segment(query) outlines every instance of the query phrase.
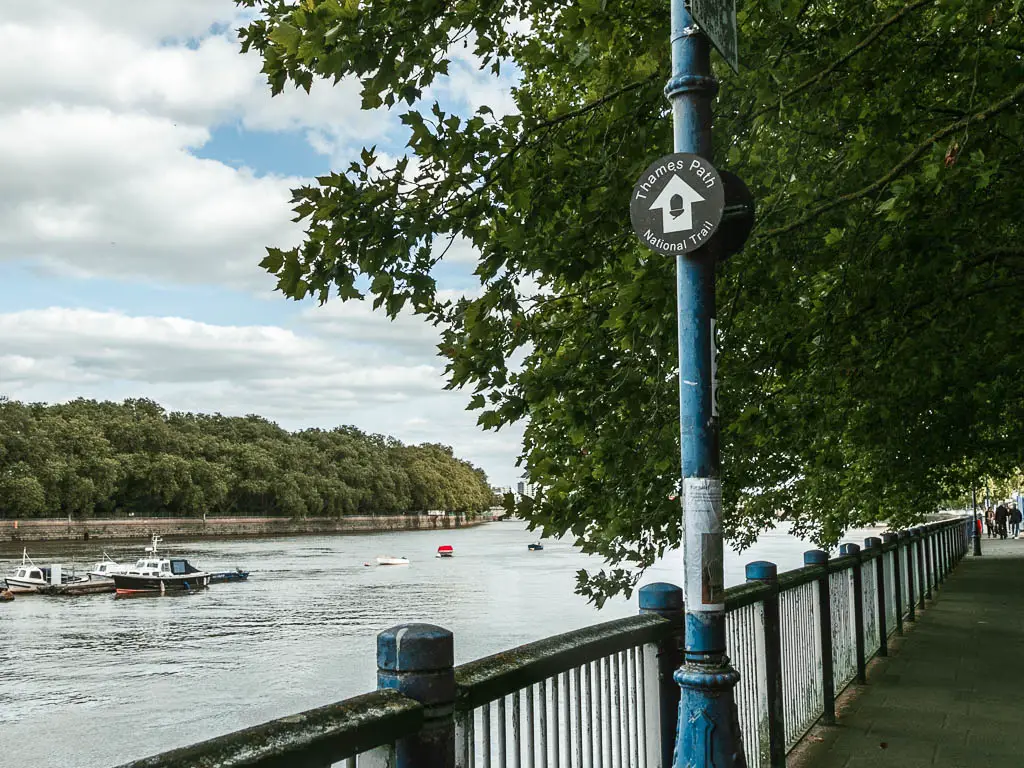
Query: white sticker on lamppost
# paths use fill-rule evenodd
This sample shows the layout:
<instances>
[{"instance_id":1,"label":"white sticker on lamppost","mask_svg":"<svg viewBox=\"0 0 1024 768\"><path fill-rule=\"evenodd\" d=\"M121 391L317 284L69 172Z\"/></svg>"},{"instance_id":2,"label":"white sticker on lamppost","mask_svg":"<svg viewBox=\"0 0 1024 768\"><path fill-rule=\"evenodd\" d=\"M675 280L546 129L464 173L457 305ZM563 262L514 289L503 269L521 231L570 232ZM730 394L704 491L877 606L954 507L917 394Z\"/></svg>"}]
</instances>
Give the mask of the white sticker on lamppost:
<instances>
[{"instance_id":1,"label":"white sticker on lamppost","mask_svg":"<svg viewBox=\"0 0 1024 768\"><path fill-rule=\"evenodd\" d=\"M704 245L717 229L721 221L725 205L724 187L720 176L709 161L697 155L688 153L675 153L661 158L646 169L634 186L630 207L630 213L633 229L647 247L666 255L676 255L693 251Z\"/></svg>"},{"instance_id":2,"label":"white sticker on lamppost","mask_svg":"<svg viewBox=\"0 0 1024 768\"><path fill-rule=\"evenodd\" d=\"M722 493L720 480L709 478L685 478L683 483L684 543L684 597L687 610L700 612L724 610L724 547L721 528L721 513Z\"/></svg>"}]
</instances>

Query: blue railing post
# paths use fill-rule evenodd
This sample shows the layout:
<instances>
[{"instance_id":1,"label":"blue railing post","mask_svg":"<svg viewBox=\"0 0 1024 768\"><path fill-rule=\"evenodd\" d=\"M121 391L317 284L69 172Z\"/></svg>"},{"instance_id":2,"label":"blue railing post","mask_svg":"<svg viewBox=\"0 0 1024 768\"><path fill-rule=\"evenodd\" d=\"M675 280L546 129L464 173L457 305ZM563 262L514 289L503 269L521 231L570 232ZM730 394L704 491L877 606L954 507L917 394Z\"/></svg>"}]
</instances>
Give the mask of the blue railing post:
<instances>
[{"instance_id":1,"label":"blue railing post","mask_svg":"<svg viewBox=\"0 0 1024 768\"><path fill-rule=\"evenodd\" d=\"M925 588L924 593L926 598L930 600L933 599L933 587L935 584L935 572L933 552L933 545L934 541L932 525L922 527L924 553L925 573Z\"/></svg>"},{"instance_id":2,"label":"blue railing post","mask_svg":"<svg viewBox=\"0 0 1024 768\"><path fill-rule=\"evenodd\" d=\"M955 556L955 549L953 537L955 533L953 527L947 524L945 531L945 535L947 558L947 576L949 571L951 571L956 559Z\"/></svg>"},{"instance_id":3,"label":"blue railing post","mask_svg":"<svg viewBox=\"0 0 1024 768\"><path fill-rule=\"evenodd\" d=\"M804 565L820 567L821 571L817 579L818 589L818 611L821 660L823 704L822 724L835 725L835 697L834 664L832 634L830 579L828 567L829 554L821 550L811 550L804 553Z\"/></svg>"},{"instance_id":4,"label":"blue railing post","mask_svg":"<svg viewBox=\"0 0 1024 768\"><path fill-rule=\"evenodd\" d=\"M937 566L938 582L941 586L948 574L948 559L947 555L948 533L948 526L945 524L940 524L936 531L937 547L937 554L938 562Z\"/></svg>"},{"instance_id":5,"label":"blue railing post","mask_svg":"<svg viewBox=\"0 0 1024 768\"><path fill-rule=\"evenodd\" d=\"M895 533L885 533L882 537L884 545L895 544L895 548L892 553L892 567L894 590L894 600L895 630L898 635L903 635L903 614L902 581L901 548L899 536Z\"/></svg>"},{"instance_id":6,"label":"blue railing post","mask_svg":"<svg viewBox=\"0 0 1024 768\"><path fill-rule=\"evenodd\" d=\"M684 664L674 675L682 690L677 731L676 766L698 765L719 768L740 768L746 765L733 690L740 678L726 654L719 422L714 379L715 268L720 245L712 241L702 248L676 257L679 356L679 416L683 519L684 594L686 614ZM712 101L718 88L710 63L710 42L690 14L686 0L671 0L671 77L664 89L672 107L674 146L676 153L692 153L711 160Z\"/></svg>"},{"instance_id":7,"label":"blue railing post","mask_svg":"<svg viewBox=\"0 0 1024 768\"><path fill-rule=\"evenodd\" d=\"M855 644L858 682L862 684L866 682L865 622L863 594L862 557L860 547L853 543L841 545L840 555L855 557L856 562L852 568L854 599Z\"/></svg>"},{"instance_id":8,"label":"blue railing post","mask_svg":"<svg viewBox=\"0 0 1024 768\"><path fill-rule=\"evenodd\" d=\"M456 691L454 671L454 646L452 633L444 628L428 624L407 624L393 627L380 633L377 638L378 690L393 689L425 706L425 722L420 732L396 741L395 768L455 768L454 720L453 716Z\"/></svg>"},{"instance_id":9,"label":"blue railing post","mask_svg":"<svg viewBox=\"0 0 1024 768\"><path fill-rule=\"evenodd\" d=\"M874 565L875 575L877 619L879 636L878 656L888 656L887 629L886 590L884 560L885 556L882 547L882 540L877 537L867 537L865 541L865 550L875 554Z\"/></svg>"},{"instance_id":10,"label":"blue railing post","mask_svg":"<svg viewBox=\"0 0 1024 768\"><path fill-rule=\"evenodd\" d=\"M945 553L945 542L946 526L938 523L935 532L935 548L937 562L936 566L937 576L937 585L940 586L944 583L947 573Z\"/></svg>"},{"instance_id":11,"label":"blue railing post","mask_svg":"<svg viewBox=\"0 0 1024 768\"><path fill-rule=\"evenodd\" d=\"M924 548L923 544L924 534L924 529L921 527L912 528L913 540L916 548L917 584L917 596L918 606L922 611L925 607L925 569L923 553Z\"/></svg>"},{"instance_id":12,"label":"blue railing post","mask_svg":"<svg viewBox=\"0 0 1024 768\"><path fill-rule=\"evenodd\" d=\"M771 586L771 591L763 600L765 672L768 728L769 767L774 768L785 768L786 762L783 690L782 685L782 660L780 608L777 565L766 561L756 561L746 565L745 572L747 582L762 583Z\"/></svg>"},{"instance_id":13,"label":"blue railing post","mask_svg":"<svg viewBox=\"0 0 1024 768\"><path fill-rule=\"evenodd\" d=\"M913 623L916 619L915 578L914 541L912 529L907 531L902 531L898 534L901 542L905 542L907 557L906 569L907 573L907 611L906 620Z\"/></svg>"},{"instance_id":14,"label":"blue railing post","mask_svg":"<svg viewBox=\"0 0 1024 768\"><path fill-rule=\"evenodd\" d=\"M674 673L683 663L684 604L681 588L671 584L661 582L645 585L639 589L639 610L640 614L653 613L672 621L679 629L678 634L659 644L657 651L657 662L659 709L661 726L660 743L661 765L669 768L672 764L676 741L677 719L681 692L673 677Z\"/></svg>"}]
</instances>

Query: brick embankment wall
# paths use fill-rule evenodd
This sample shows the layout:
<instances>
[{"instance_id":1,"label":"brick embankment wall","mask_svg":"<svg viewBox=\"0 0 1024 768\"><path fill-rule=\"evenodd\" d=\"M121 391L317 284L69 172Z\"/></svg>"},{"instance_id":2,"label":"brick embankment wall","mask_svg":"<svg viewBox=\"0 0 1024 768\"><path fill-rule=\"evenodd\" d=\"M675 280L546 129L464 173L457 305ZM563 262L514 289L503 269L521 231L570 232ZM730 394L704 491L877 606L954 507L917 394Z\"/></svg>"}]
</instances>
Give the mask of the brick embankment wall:
<instances>
[{"instance_id":1,"label":"brick embankment wall","mask_svg":"<svg viewBox=\"0 0 1024 768\"><path fill-rule=\"evenodd\" d=\"M383 516L349 516L334 519L312 518L301 519L282 517L246 518L239 517L203 518L146 518L75 520L69 523L67 519L16 520L0 520L0 542L100 539L132 539L147 538L153 534L178 537L197 538L207 536L254 536L448 529L466 527L491 521L492 517L485 515L469 520L460 515L438 516L417 515Z\"/></svg>"}]
</instances>

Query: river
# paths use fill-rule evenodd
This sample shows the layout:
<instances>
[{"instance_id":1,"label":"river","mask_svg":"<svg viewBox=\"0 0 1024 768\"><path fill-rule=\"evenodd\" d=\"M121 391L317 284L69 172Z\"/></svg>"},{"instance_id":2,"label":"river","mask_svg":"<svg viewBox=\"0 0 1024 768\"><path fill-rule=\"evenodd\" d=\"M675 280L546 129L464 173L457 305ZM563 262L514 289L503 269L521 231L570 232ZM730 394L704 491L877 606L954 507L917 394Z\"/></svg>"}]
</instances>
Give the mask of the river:
<instances>
[{"instance_id":1,"label":"river","mask_svg":"<svg viewBox=\"0 0 1024 768\"><path fill-rule=\"evenodd\" d=\"M375 684L375 635L386 627L408 621L428 621L454 630L457 664L563 631L636 613L636 600L611 600L600 612L573 593L577 569L600 564L563 541L545 540L542 553L526 550L533 537L520 522L500 522L461 530L248 539L173 541L166 549L207 570L250 569L249 582L217 585L193 595L118 599L109 594L67 598L24 596L0 606L0 761L5 766L91 768L110 766L371 690ZM758 559L772 559L782 571L800 566L808 545L777 529L764 534L750 551L726 554L726 585L743 582L743 563ZM31 544L29 552L38 564L56 562L91 567L104 548L117 561L135 561L143 543L56 542ZM680 556L674 551L650 570L644 580L679 582ZM410 557L409 566L364 567L380 553ZM0 567L5 572L21 558L20 546L2 545ZM433 557L439 544L452 544L457 554L452 560ZM880 529L850 532L848 540L860 542Z\"/></svg>"}]
</instances>

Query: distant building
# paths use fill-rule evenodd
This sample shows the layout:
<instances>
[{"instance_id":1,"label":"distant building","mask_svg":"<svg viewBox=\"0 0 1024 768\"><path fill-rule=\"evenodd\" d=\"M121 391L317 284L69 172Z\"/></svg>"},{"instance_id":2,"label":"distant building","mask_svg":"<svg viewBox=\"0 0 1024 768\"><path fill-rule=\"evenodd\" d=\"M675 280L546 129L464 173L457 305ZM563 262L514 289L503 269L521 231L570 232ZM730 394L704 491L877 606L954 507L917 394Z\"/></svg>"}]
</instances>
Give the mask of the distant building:
<instances>
[{"instance_id":1,"label":"distant building","mask_svg":"<svg viewBox=\"0 0 1024 768\"><path fill-rule=\"evenodd\" d=\"M516 501L517 503L525 497L531 498L535 498L539 489L537 485L523 481L519 481L516 486Z\"/></svg>"}]
</instances>

